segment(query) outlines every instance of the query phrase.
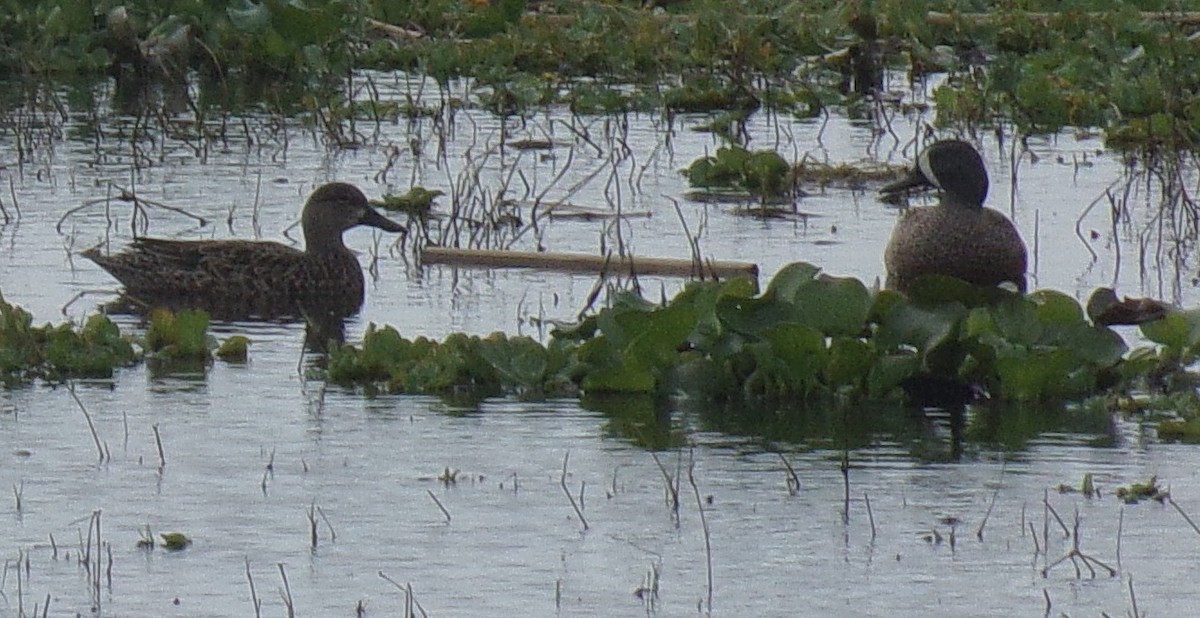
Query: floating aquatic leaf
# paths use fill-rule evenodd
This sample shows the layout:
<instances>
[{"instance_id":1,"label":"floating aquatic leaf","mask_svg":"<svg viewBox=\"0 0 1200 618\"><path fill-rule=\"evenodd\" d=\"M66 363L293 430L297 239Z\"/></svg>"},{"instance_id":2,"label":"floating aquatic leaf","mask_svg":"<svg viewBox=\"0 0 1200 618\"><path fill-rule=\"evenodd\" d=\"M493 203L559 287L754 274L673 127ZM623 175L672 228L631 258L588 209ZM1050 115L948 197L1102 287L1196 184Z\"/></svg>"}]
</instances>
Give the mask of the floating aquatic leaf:
<instances>
[{"instance_id":1,"label":"floating aquatic leaf","mask_svg":"<svg viewBox=\"0 0 1200 618\"><path fill-rule=\"evenodd\" d=\"M248 359L248 347L250 343L250 339L244 336L238 335L233 335L223 341L218 348L216 352L217 357L227 362L240 363L245 363Z\"/></svg>"},{"instance_id":2,"label":"floating aquatic leaf","mask_svg":"<svg viewBox=\"0 0 1200 618\"><path fill-rule=\"evenodd\" d=\"M180 551L192 544L192 540L182 532L166 532L160 534L162 541L162 545L165 549L173 551Z\"/></svg>"}]
</instances>

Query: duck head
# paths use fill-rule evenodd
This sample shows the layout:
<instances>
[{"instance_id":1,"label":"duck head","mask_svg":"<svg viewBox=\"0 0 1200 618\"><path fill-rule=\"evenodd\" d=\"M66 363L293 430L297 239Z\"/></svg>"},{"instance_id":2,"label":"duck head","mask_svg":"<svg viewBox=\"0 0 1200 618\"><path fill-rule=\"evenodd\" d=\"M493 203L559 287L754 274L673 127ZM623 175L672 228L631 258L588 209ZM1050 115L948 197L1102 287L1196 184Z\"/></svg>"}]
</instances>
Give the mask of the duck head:
<instances>
[{"instance_id":1,"label":"duck head","mask_svg":"<svg viewBox=\"0 0 1200 618\"><path fill-rule=\"evenodd\" d=\"M934 143L925 148L918 157L917 165L903 178L880 189L881 194L894 195L910 189L935 188L943 192L943 204L976 207L982 206L989 188L988 175L981 156L970 143L959 140L942 140Z\"/></svg>"},{"instance_id":2,"label":"duck head","mask_svg":"<svg viewBox=\"0 0 1200 618\"><path fill-rule=\"evenodd\" d=\"M323 185L316 189L306 202L302 216L302 224L307 248L314 249L330 246L341 246L341 236L344 231L359 225L374 227L388 232L405 233L407 228L385 217L372 207L365 196L357 187L347 183L335 182Z\"/></svg>"}]
</instances>

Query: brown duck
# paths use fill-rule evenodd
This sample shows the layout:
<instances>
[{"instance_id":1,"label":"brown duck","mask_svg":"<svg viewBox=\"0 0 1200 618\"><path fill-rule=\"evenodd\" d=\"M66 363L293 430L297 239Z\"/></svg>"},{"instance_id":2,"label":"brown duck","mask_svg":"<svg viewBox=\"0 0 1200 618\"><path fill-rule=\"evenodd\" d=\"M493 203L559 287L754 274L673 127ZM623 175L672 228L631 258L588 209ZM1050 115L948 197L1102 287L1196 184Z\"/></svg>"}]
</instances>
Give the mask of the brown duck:
<instances>
[{"instance_id":1,"label":"brown duck","mask_svg":"<svg viewBox=\"0 0 1200 618\"><path fill-rule=\"evenodd\" d=\"M360 224L392 232L405 232L405 228L375 211L362 192L351 184L335 182L318 187L306 202L301 220L305 244L304 251L275 242L239 240L183 241L138 237L126 251L105 256L97 247L82 253L125 285L124 298L143 310L156 307L205 309L218 319L267 319L321 315L346 317L358 311L364 300L364 275L355 254L343 244L343 232Z\"/></svg>"},{"instance_id":2,"label":"brown duck","mask_svg":"<svg viewBox=\"0 0 1200 618\"><path fill-rule=\"evenodd\" d=\"M937 188L941 193L940 203L934 206L909 208L897 222L884 255L887 272L887 287L907 293L918 278L932 274L951 276L981 286L993 286L1011 282L1022 294L1026 289L1027 254L1025 245L1013 223L1001 213L983 206L989 187L988 175L979 153L967 141L947 140L933 143L920 153L917 164L908 176L881 189L883 194L895 194L910 188Z\"/></svg>"}]
</instances>

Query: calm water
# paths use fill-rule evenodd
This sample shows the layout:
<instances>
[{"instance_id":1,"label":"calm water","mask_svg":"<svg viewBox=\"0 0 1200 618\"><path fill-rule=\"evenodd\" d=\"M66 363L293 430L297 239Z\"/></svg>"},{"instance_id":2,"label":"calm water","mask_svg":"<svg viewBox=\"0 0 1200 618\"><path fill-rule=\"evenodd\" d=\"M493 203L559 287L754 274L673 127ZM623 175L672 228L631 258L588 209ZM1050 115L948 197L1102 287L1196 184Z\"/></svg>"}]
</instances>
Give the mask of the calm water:
<instances>
[{"instance_id":1,"label":"calm water","mask_svg":"<svg viewBox=\"0 0 1200 618\"><path fill-rule=\"evenodd\" d=\"M253 339L249 366L216 364L205 379L152 378L143 366L120 372L113 384L78 384L76 392L112 458L100 463L83 413L67 389L36 386L0 394L0 531L2 615L28 614L50 594L50 616L102 615L252 616L251 578L265 616L286 616L281 566L298 616L352 615L361 601L368 616L404 615L404 583L429 615L694 615L707 609L708 577L702 509L711 547L713 613L731 616L1013 616L1053 614L1130 614L1130 577L1140 611L1153 616L1193 615L1200 606L1198 536L1174 508L1154 503L1123 507L1111 494L1117 485L1159 476L1187 512L1200 517L1200 457L1193 448L1160 444L1134 423L1089 430L1055 416L1013 442L988 436L982 412L969 416L963 460L946 463L952 431L944 416L906 422L898 409L880 427L832 439L817 419L769 440L680 401L669 422L689 448L660 452L662 467L681 478L678 514L667 501L663 471L620 420L570 402L491 401L464 411L434 399L362 396L303 380L302 328L289 324L219 324L218 336L242 332ZM333 179L357 183L371 196L417 183L457 193L462 203L493 203L504 186L510 198L566 199L581 206L650 214L622 222L552 220L522 235L515 247L595 253L620 242L636 255L687 257L687 233L670 200L687 190L679 170L717 145L709 135L688 130L700 117L670 126L651 116L576 119L556 111L511 124L479 112L459 111L447 132L429 122L358 125L370 138L361 148L336 149L298 121L269 131L270 117L247 117L256 139L230 137L198 153L182 140L161 137L137 153L121 136L133 121L102 108L97 130L85 109L73 110L62 137L52 134L20 165L13 134L0 137L21 220L0 229L0 290L43 322L82 318L112 296L114 281L75 252L108 240L117 248L132 236L128 204L92 204L56 224L69 210L108 196L110 182L211 220L206 227L166 210L149 210L149 234L187 238L228 237L281 239L313 186ZM1012 163L1007 144L984 140L994 188L989 205L1011 213L1038 257L1033 284L1085 297L1093 287L1117 283L1121 293L1200 302L1180 255L1153 241L1151 212L1135 209L1114 236L1108 203L1085 210L1126 176L1125 166L1093 140L1064 135L1031 143L1039 158ZM360 229L347 239L378 267L361 316L348 326L352 339L371 321L395 325L408 336L501 330L539 336L536 319L571 319L585 306L594 278L538 272L418 268L385 238ZM734 214L734 207L681 203L683 217L706 257L757 261L767 277L792 260L810 261L833 273L875 280L895 213L867 192L815 189L798 204L808 220L762 220ZM790 159L905 161L912 155L868 125L834 118L826 125L759 115L750 126L755 148L774 147ZM1083 552L1120 569L1120 576L1076 579L1070 563L1040 571L1072 547L1042 505L1047 488L1050 503L1069 525L1078 511ZM95 512L100 513L103 556L98 600L77 555ZM182 531L195 540L185 552L138 549L139 530ZM1092 472L1104 495L1095 501L1052 489L1075 484ZM499 144L524 137L554 139L553 151L521 152ZM838 441L849 445L850 513L843 519L845 487ZM384 97L399 97L409 85L391 76L376 76ZM641 280L649 297L675 292L678 281ZM583 508L586 531L559 484L568 453L566 484ZM785 454L802 486L794 496L777 450ZM915 132L915 118L893 123L902 143ZM166 463L160 470L153 426L159 426ZM633 594L654 582L658 592L652 603ZM318 541L312 548L308 515L315 505ZM453 486L437 480L446 468L460 471ZM1150 199L1135 187L1133 203Z\"/></svg>"}]
</instances>

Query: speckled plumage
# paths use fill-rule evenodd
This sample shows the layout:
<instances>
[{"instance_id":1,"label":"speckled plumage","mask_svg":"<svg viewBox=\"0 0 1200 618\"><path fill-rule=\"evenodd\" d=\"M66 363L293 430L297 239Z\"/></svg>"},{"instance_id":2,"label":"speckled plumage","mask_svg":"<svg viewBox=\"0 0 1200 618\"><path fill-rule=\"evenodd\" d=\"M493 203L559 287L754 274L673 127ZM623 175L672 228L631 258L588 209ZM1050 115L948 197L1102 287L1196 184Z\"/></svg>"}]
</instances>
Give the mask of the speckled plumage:
<instances>
[{"instance_id":1,"label":"speckled plumage","mask_svg":"<svg viewBox=\"0 0 1200 618\"><path fill-rule=\"evenodd\" d=\"M977 285L992 287L1010 281L1023 293L1026 288L1027 255L1025 245L1013 223L1002 213L982 206L988 191L987 172L977 151L968 143L955 140L935 142L920 154L918 165L909 176L884 188L883 192L896 192L915 187L935 187L942 192L940 203L934 206L909 208L898 221L885 252L884 259L888 274L887 287L907 292L918 278L931 274L952 276Z\"/></svg>"},{"instance_id":2,"label":"speckled plumage","mask_svg":"<svg viewBox=\"0 0 1200 618\"><path fill-rule=\"evenodd\" d=\"M124 297L143 307L202 308L221 319L268 318L303 315L317 310L324 314L347 316L360 309L364 296L364 276L355 254L343 244L342 232L361 224L393 232L403 232L405 228L379 214L356 187L341 182L320 186L307 200L301 217L306 249L300 250L275 242L236 240L181 241L150 238L137 238L126 251L105 256L96 247L81 254L101 266L125 286Z\"/></svg>"}]
</instances>

